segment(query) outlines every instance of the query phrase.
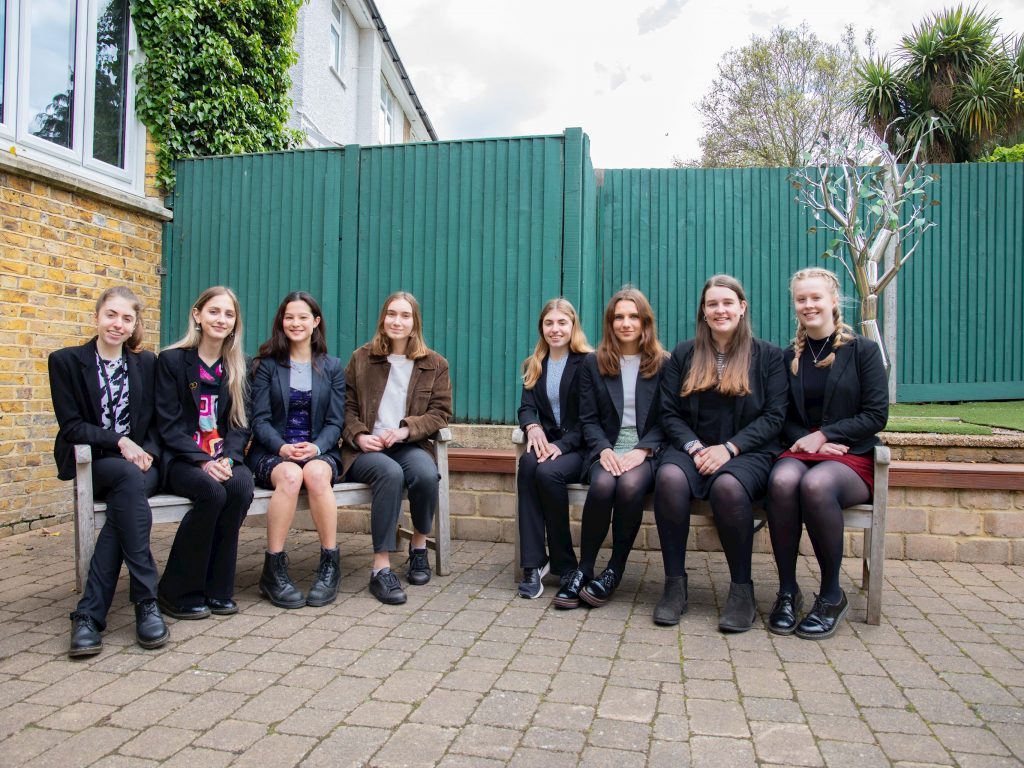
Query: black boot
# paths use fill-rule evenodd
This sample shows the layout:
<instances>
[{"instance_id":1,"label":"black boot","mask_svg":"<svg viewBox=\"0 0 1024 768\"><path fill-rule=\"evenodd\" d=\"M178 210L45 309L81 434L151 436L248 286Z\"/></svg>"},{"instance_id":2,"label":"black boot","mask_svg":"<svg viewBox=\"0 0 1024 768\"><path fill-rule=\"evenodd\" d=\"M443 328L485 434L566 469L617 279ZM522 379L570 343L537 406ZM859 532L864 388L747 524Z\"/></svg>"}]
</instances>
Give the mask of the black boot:
<instances>
[{"instance_id":1,"label":"black boot","mask_svg":"<svg viewBox=\"0 0 1024 768\"><path fill-rule=\"evenodd\" d=\"M153 649L163 646L169 639L169 631L160 612L156 599L142 600L135 604L136 628L137 641L142 648Z\"/></svg>"},{"instance_id":2,"label":"black boot","mask_svg":"<svg viewBox=\"0 0 1024 768\"><path fill-rule=\"evenodd\" d=\"M71 614L72 630L68 654L71 658L90 656L100 653L102 649L102 639L100 631L94 619L88 615L75 612Z\"/></svg>"},{"instance_id":3,"label":"black boot","mask_svg":"<svg viewBox=\"0 0 1024 768\"><path fill-rule=\"evenodd\" d=\"M276 606L288 609L300 608L306 604L305 596L297 588L292 581L288 573L288 559L285 552L273 553L267 551L265 555L264 567L259 582L259 592Z\"/></svg>"},{"instance_id":4,"label":"black boot","mask_svg":"<svg viewBox=\"0 0 1024 768\"><path fill-rule=\"evenodd\" d=\"M662 597L656 606L653 613L653 622L659 625L670 626L678 624L681 615L688 610L688 593L687 574L680 577L666 577Z\"/></svg>"},{"instance_id":5,"label":"black boot","mask_svg":"<svg viewBox=\"0 0 1024 768\"><path fill-rule=\"evenodd\" d=\"M744 632L750 630L757 614L753 583L742 584L731 582L728 597L720 618L719 629L724 632Z\"/></svg>"},{"instance_id":6,"label":"black boot","mask_svg":"<svg viewBox=\"0 0 1024 768\"><path fill-rule=\"evenodd\" d=\"M306 600L307 605L317 607L325 606L335 601L340 582L340 555L338 547L330 549L321 548L320 560L316 579L309 591Z\"/></svg>"}]
</instances>

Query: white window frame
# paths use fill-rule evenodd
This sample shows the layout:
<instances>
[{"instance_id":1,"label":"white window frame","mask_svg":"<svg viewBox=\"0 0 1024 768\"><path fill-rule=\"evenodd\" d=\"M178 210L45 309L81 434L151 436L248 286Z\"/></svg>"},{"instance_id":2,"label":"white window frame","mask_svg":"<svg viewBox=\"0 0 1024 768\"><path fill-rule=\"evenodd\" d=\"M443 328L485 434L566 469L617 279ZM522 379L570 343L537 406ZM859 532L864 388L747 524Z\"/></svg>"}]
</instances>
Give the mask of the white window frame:
<instances>
[{"instance_id":1,"label":"white window frame","mask_svg":"<svg viewBox=\"0 0 1024 768\"><path fill-rule=\"evenodd\" d=\"M345 18L347 11L345 4L337 0L331 0L329 24L330 61L329 67L344 83L345 37L346 25ZM334 38L335 34L338 40L336 51L334 47ZM339 10L337 19L334 14L335 9Z\"/></svg>"},{"instance_id":2,"label":"white window frame","mask_svg":"<svg viewBox=\"0 0 1024 768\"><path fill-rule=\"evenodd\" d=\"M29 17L22 9L33 0L7 0L7 22L5 35L4 118L0 125L0 138L4 152L12 145L17 155L129 193L144 196L146 133L134 110L136 87L134 69L142 61L133 23L129 13L128 34L124 169L94 158L92 130L94 118L96 19L102 0L76 0L74 117L72 125L72 148L65 148L29 133L29 111L18 107L28 104L28 87L30 76L28 37Z\"/></svg>"},{"instance_id":3,"label":"white window frame","mask_svg":"<svg viewBox=\"0 0 1024 768\"><path fill-rule=\"evenodd\" d=\"M395 121L394 114L397 100L385 78L382 76L380 91L380 108L379 112L381 121L378 132L378 138L381 144L390 144L395 143ZM385 130L387 137L385 141L384 137Z\"/></svg>"}]
</instances>

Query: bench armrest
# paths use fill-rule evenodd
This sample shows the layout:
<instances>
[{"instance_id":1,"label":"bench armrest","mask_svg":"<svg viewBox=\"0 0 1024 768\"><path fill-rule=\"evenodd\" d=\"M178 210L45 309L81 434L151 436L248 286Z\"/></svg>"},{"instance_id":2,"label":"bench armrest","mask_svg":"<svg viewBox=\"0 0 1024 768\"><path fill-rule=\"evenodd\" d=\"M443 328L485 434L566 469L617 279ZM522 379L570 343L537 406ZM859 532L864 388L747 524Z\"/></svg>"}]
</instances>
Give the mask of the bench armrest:
<instances>
[{"instance_id":1,"label":"bench armrest","mask_svg":"<svg viewBox=\"0 0 1024 768\"><path fill-rule=\"evenodd\" d=\"M521 445L525 444L526 440L525 434L519 427L515 427L512 431L511 439L513 443L517 445Z\"/></svg>"}]
</instances>

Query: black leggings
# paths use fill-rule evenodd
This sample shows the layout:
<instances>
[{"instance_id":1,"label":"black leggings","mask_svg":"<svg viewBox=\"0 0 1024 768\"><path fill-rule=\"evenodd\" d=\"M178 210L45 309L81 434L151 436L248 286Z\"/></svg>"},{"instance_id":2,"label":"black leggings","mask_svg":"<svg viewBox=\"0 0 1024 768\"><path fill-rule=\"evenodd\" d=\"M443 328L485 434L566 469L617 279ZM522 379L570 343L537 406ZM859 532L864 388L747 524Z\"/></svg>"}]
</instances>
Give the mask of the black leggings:
<instances>
[{"instance_id":1,"label":"black leggings","mask_svg":"<svg viewBox=\"0 0 1024 768\"><path fill-rule=\"evenodd\" d=\"M730 569L731 581L746 584L751 582L751 566L753 535L753 517L750 498L742 484L730 473L722 473L712 483L709 496L715 523ZM682 469L674 464L667 463L658 468L654 506L666 578L684 575L686 548L690 525L691 490L686 476Z\"/></svg>"},{"instance_id":2,"label":"black leggings","mask_svg":"<svg viewBox=\"0 0 1024 768\"><path fill-rule=\"evenodd\" d=\"M822 461L810 466L797 459L787 457L777 462L773 468L768 487L767 510L772 543L779 575L780 591L793 592L797 589L796 564L802 525L806 525L821 572L820 596L831 603L839 599L839 575L843 551L844 525L842 511L844 507L865 502L871 497L867 486L852 468L835 461Z\"/></svg>"},{"instance_id":3,"label":"black leggings","mask_svg":"<svg viewBox=\"0 0 1024 768\"><path fill-rule=\"evenodd\" d=\"M590 474L590 486L582 513L580 570L592 579L597 555L611 524L612 532L612 554L608 565L620 579L642 521L644 496L650 492L654 482L654 469L651 461L647 460L617 478L610 474L597 463L593 465Z\"/></svg>"}]
</instances>

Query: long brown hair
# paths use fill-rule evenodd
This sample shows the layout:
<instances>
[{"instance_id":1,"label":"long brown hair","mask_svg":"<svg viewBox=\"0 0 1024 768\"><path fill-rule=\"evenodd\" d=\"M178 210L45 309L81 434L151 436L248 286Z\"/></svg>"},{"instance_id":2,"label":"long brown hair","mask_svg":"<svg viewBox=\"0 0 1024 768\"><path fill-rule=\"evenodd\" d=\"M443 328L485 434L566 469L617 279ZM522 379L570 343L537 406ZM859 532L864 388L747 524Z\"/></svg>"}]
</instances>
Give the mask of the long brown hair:
<instances>
[{"instance_id":1,"label":"long brown hair","mask_svg":"<svg viewBox=\"0 0 1024 768\"><path fill-rule=\"evenodd\" d=\"M96 301L95 312L97 319L104 304L112 298L121 298L130 303L135 314L135 324L132 332L127 340L123 343L125 348L130 352L136 353L142 349L142 340L144 333L144 328L142 316L142 306L141 302L134 292L126 286L114 286L104 290Z\"/></svg>"},{"instance_id":2,"label":"long brown hair","mask_svg":"<svg viewBox=\"0 0 1024 768\"><path fill-rule=\"evenodd\" d=\"M722 287L733 291L741 302L746 303L746 295L741 283L730 275L721 274L709 277L703 288L697 310L693 358L680 392L684 398L695 392L717 389L721 394L728 396L743 396L750 393L749 370L752 352L753 333L748 310L744 310L725 352L728 356L720 379L716 366L714 341L704 313L705 296L712 287Z\"/></svg>"},{"instance_id":3,"label":"long brown hair","mask_svg":"<svg viewBox=\"0 0 1024 768\"><path fill-rule=\"evenodd\" d=\"M546 302L541 311L538 320L538 332L539 336L533 354L523 362L523 384L525 389L532 389L539 379L543 369L543 360L551 352L543 332L543 323L546 315L553 311L561 312L569 318L572 324L569 343L569 351L576 353L587 353L592 351L581 326L575 309L571 303L563 297L557 297Z\"/></svg>"},{"instance_id":4,"label":"long brown hair","mask_svg":"<svg viewBox=\"0 0 1024 768\"><path fill-rule=\"evenodd\" d=\"M643 292L631 286L625 286L612 296L607 305L604 313L602 337L597 347L596 356L599 372L604 376L617 376L620 372L619 360L622 355L613 328L616 304L621 301L629 301L635 303L642 325L640 344L640 375L644 378L650 378L657 374L667 355L658 338L656 323L652 307Z\"/></svg>"},{"instance_id":5,"label":"long brown hair","mask_svg":"<svg viewBox=\"0 0 1024 768\"><path fill-rule=\"evenodd\" d=\"M319 359L329 352L323 327L322 312L317 300L310 294L304 291L294 291L285 296L278 308L273 321L270 338L262 343L253 362L253 371L257 369L262 359L271 358L281 365L288 366L290 361L291 343L283 328L284 317L289 303L300 301L307 304L313 317L321 321L313 328L310 340L313 366L318 365Z\"/></svg>"},{"instance_id":6,"label":"long brown hair","mask_svg":"<svg viewBox=\"0 0 1024 768\"><path fill-rule=\"evenodd\" d=\"M424 339L422 329L422 317L419 303L412 294L404 291L397 291L388 296L383 303L379 316L375 335L369 344L369 353L376 356L386 356L391 354L391 341L387 335L385 329L386 312L392 302L403 299L409 303L413 312L413 327L407 342L405 356L410 359L419 359L427 355L429 351Z\"/></svg>"},{"instance_id":7,"label":"long brown hair","mask_svg":"<svg viewBox=\"0 0 1024 768\"><path fill-rule=\"evenodd\" d=\"M197 348L202 340L202 330L194 320L192 312L201 312L204 305L217 296L226 295L232 302L235 312L235 325L232 333L221 344L221 358L227 378L228 390L232 400L228 420L233 427L244 428L249 425L245 409L247 382L243 344L243 327L240 303L237 296L230 288L223 286L213 286L203 291L191 307L188 329L182 338L170 345L167 349L184 349Z\"/></svg>"},{"instance_id":8,"label":"long brown hair","mask_svg":"<svg viewBox=\"0 0 1024 768\"><path fill-rule=\"evenodd\" d=\"M796 271L790 281L790 293L792 298L796 282L809 279L822 279L831 291L834 302L832 314L835 328L830 355L814 364L818 368L830 367L834 363L836 350L855 338L855 331L843 321L841 310L841 297L838 277L831 271L817 267L812 267ZM794 357L790 365L792 375L798 375L799 363L806 341L806 331L797 314L797 325L795 337L793 341Z\"/></svg>"}]
</instances>

